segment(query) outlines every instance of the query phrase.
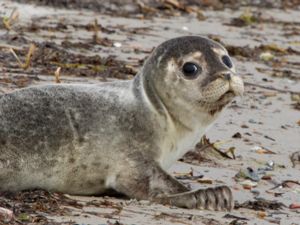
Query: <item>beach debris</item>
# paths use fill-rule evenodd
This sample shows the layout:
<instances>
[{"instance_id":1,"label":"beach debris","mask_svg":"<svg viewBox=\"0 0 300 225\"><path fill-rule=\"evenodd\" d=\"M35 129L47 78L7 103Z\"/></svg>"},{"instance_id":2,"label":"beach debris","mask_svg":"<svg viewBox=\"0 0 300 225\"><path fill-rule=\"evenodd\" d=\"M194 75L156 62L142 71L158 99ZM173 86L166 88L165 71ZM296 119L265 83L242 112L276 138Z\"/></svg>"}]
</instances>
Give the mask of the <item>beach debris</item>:
<instances>
[{"instance_id":1,"label":"beach debris","mask_svg":"<svg viewBox=\"0 0 300 225\"><path fill-rule=\"evenodd\" d=\"M113 46L118 48L122 47L122 43L118 42L114 42L113 45Z\"/></svg>"},{"instance_id":2,"label":"beach debris","mask_svg":"<svg viewBox=\"0 0 300 225\"><path fill-rule=\"evenodd\" d=\"M258 218L263 219L267 216L267 213L264 211L259 211L257 214Z\"/></svg>"},{"instance_id":3,"label":"beach debris","mask_svg":"<svg viewBox=\"0 0 300 225\"><path fill-rule=\"evenodd\" d=\"M107 223L107 225L125 225L125 224L120 222L117 220L113 222L112 222L108 220Z\"/></svg>"},{"instance_id":4,"label":"beach debris","mask_svg":"<svg viewBox=\"0 0 300 225\"><path fill-rule=\"evenodd\" d=\"M270 190L266 190L265 192L274 196L275 197L279 197L283 195L285 193L283 192L274 191Z\"/></svg>"},{"instance_id":5,"label":"beach debris","mask_svg":"<svg viewBox=\"0 0 300 225\"><path fill-rule=\"evenodd\" d=\"M33 55L36 49L36 46L33 44L31 44L29 48L28 52L25 59L25 61L23 64L17 54L15 52L13 48L10 48L10 51L17 61L21 69L22 67L25 70L29 68L31 61Z\"/></svg>"},{"instance_id":6,"label":"beach debris","mask_svg":"<svg viewBox=\"0 0 300 225\"><path fill-rule=\"evenodd\" d=\"M232 159L236 159L235 152L236 148L234 147L230 147L224 152L228 157L230 153Z\"/></svg>"},{"instance_id":7,"label":"beach debris","mask_svg":"<svg viewBox=\"0 0 300 225\"><path fill-rule=\"evenodd\" d=\"M300 102L300 94L291 94L291 100L293 101Z\"/></svg>"},{"instance_id":8,"label":"beach debris","mask_svg":"<svg viewBox=\"0 0 300 225\"><path fill-rule=\"evenodd\" d=\"M253 201L247 201L243 203L236 203L235 205L235 209L244 208L250 209L258 211L264 211L268 209L273 210L278 210L283 208L286 207L284 204L277 201L272 200L268 200L261 198L259 198Z\"/></svg>"},{"instance_id":9,"label":"beach debris","mask_svg":"<svg viewBox=\"0 0 300 225\"><path fill-rule=\"evenodd\" d=\"M183 25L182 30L187 31L190 29L186 26L184 26Z\"/></svg>"},{"instance_id":10,"label":"beach debris","mask_svg":"<svg viewBox=\"0 0 300 225\"><path fill-rule=\"evenodd\" d=\"M261 94L263 94L263 96L268 97L273 97L277 96L277 92L273 91L265 91Z\"/></svg>"},{"instance_id":11,"label":"beach debris","mask_svg":"<svg viewBox=\"0 0 300 225\"><path fill-rule=\"evenodd\" d=\"M255 55L256 54L253 49L248 46L242 46L226 45L226 49L227 49L230 55L235 56L241 58L253 58Z\"/></svg>"},{"instance_id":12,"label":"beach debris","mask_svg":"<svg viewBox=\"0 0 300 225\"><path fill-rule=\"evenodd\" d=\"M265 167L261 167L256 170L250 167L245 168L240 170L235 176L235 180L239 182L243 187L244 189L251 190L252 188L257 186L259 181L262 179L266 180L270 180L272 179L270 175L266 175L266 172L269 171L273 171L274 169L274 162L272 161L270 161L265 164Z\"/></svg>"},{"instance_id":13,"label":"beach debris","mask_svg":"<svg viewBox=\"0 0 300 225\"><path fill-rule=\"evenodd\" d=\"M235 18L232 19L229 25L240 27L247 26L251 25L259 21L258 16L260 15L257 15L248 8L244 10L239 17Z\"/></svg>"},{"instance_id":14,"label":"beach debris","mask_svg":"<svg viewBox=\"0 0 300 225\"><path fill-rule=\"evenodd\" d=\"M267 162L264 167L259 167L256 172L257 172L257 173L261 178L266 175L266 172L269 171L273 171L275 166L275 163L271 160Z\"/></svg>"},{"instance_id":15,"label":"beach debris","mask_svg":"<svg viewBox=\"0 0 300 225\"><path fill-rule=\"evenodd\" d=\"M30 222L31 220L31 218L29 214L25 213L22 213L18 215L17 219L23 222Z\"/></svg>"},{"instance_id":16,"label":"beach debris","mask_svg":"<svg viewBox=\"0 0 300 225\"><path fill-rule=\"evenodd\" d=\"M202 21L206 19L205 15L204 15L203 11L199 10L195 13L197 14L197 19L200 21Z\"/></svg>"},{"instance_id":17,"label":"beach debris","mask_svg":"<svg viewBox=\"0 0 300 225\"><path fill-rule=\"evenodd\" d=\"M256 70L261 73L263 73L272 77L281 78L286 78L286 81L289 82L294 82L294 80L298 80L299 79L299 75L300 73L295 72L289 69L277 68L265 68L257 67ZM281 92L287 92L287 90L279 90L275 88L272 89L274 90L271 90L275 92L270 92L267 97L273 97L277 95L276 93Z\"/></svg>"},{"instance_id":18,"label":"beach debris","mask_svg":"<svg viewBox=\"0 0 300 225\"><path fill-rule=\"evenodd\" d=\"M292 104L292 105L294 109L299 110L300 110L300 101L298 102Z\"/></svg>"},{"instance_id":19,"label":"beach debris","mask_svg":"<svg viewBox=\"0 0 300 225\"><path fill-rule=\"evenodd\" d=\"M48 219L41 215L46 214L53 215L55 214L66 215L69 213L69 209L62 207L64 206L73 207L78 209L82 209L83 205L75 200L71 199L60 193L51 193L44 190L40 190L36 189L36 190L27 191L23 191L15 193L3 192L0 193L0 207L8 208L8 210L13 209L13 213L12 222L7 224L14 224L14 220L32 223L35 221L38 221L43 224ZM6 214L11 215L10 212L2 209L0 214L0 218L1 218L1 212L5 212L3 213ZM0 219L0 225L3 220Z\"/></svg>"},{"instance_id":20,"label":"beach debris","mask_svg":"<svg viewBox=\"0 0 300 225\"><path fill-rule=\"evenodd\" d=\"M250 220L245 217L241 217L231 214L226 214L222 217L228 219L243 220Z\"/></svg>"},{"instance_id":21,"label":"beach debris","mask_svg":"<svg viewBox=\"0 0 300 225\"><path fill-rule=\"evenodd\" d=\"M271 160L266 163L266 167L263 169L266 171L273 171L274 169L275 164L274 161Z\"/></svg>"},{"instance_id":22,"label":"beach debris","mask_svg":"<svg viewBox=\"0 0 300 225\"><path fill-rule=\"evenodd\" d=\"M10 210L6 208L0 207L0 221L4 221L2 222L6 223L10 222L13 219L14 215L13 216L13 211Z\"/></svg>"},{"instance_id":23,"label":"beach debris","mask_svg":"<svg viewBox=\"0 0 300 225\"><path fill-rule=\"evenodd\" d=\"M293 203L289 205L289 208L292 209L300 209L300 203Z\"/></svg>"},{"instance_id":24,"label":"beach debris","mask_svg":"<svg viewBox=\"0 0 300 225\"><path fill-rule=\"evenodd\" d=\"M244 25L249 25L256 22L256 19L253 13L253 11L252 13L249 9L245 9L247 10L244 10L242 14L239 17L240 21L241 20L246 24Z\"/></svg>"},{"instance_id":25,"label":"beach debris","mask_svg":"<svg viewBox=\"0 0 300 225\"><path fill-rule=\"evenodd\" d=\"M292 153L290 157L290 159L294 168L298 165L300 165L300 151L299 151Z\"/></svg>"},{"instance_id":26,"label":"beach debris","mask_svg":"<svg viewBox=\"0 0 300 225\"><path fill-rule=\"evenodd\" d=\"M275 139L267 135L264 135L264 139L265 138L272 141L277 141ZM275 152L275 154L276 154L276 153Z\"/></svg>"},{"instance_id":27,"label":"beach debris","mask_svg":"<svg viewBox=\"0 0 300 225\"><path fill-rule=\"evenodd\" d=\"M229 223L227 224L232 225L247 225L248 223L249 222L238 220L239 219L235 219L233 220Z\"/></svg>"},{"instance_id":28,"label":"beach debris","mask_svg":"<svg viewBox=\"0 0 300 225\"><path fill-rule=\"evenodd\" d=\"M300 182L298 181L290 180L286 180L280 183L275 185L275 186L265 192L276 195L280 195L284 193L283 190L284 192L283 188L293 189L291 190L296 193L300 193ZM275 192L273 191L277 189L281 190L279 191L281 192Z\"/></svg>"},{"instance_id":29,"label":"beach debris","mask_svg":"<svg viewBox=\"0 0 300 225\"><path fill-rule=\"evenodd\" d=\"M14 8L11 13L9 17L4 17L2 18L2 22L6 30L8 30L8 31L12 29L12 26L16 23L19 18L19 13L17 9L18 8Z\"/></svg>"},{"instance_id":30,"label":"beach debris","mask_svg":"<svg viewBox=\"0 0 300 225\"><path fill-rule=\"evenodd\" d=\"M261 179L260 178L257 172L252 169L251 167L247 167L246 169L242 169L235 175L235 179L238 180L249 179L255 182L257 182Z\"/></svg>"},{"instance_id":31,"label":"beach debris","mask_svg":"<svg viewBox=\"0 0 300 225\"><path fill-rule=\"evenodd\" d=\"M63 74L65 76L71 75L72 77L76 76L93 77L97 76L104 79L109 78L128 79L129 76L135 75L133 70L124 66L126 65L124 61L118 60L113 56L102 57L98 54L89 55L87 56L83 54L74 53L73 51L68 51L69 48L78 48L79 44L82 48L81 42L75 43L70 41L71 46L66 46L59 45L53 42L46 42L42 43L34 43L37 47L32 56L30 64L35 66L30 68L27 73L30 73L37 70L44 75L54 76L53 75L58 66L62 68ZM16 50L16 53L23 56L27 54L27 49L23 48L20 52ZM15 68L14 62L10 62L15 60L11 60L7 63L11 65L10 67L14 66ZM19 65L23 65L23 61L21 57L21 59ZM104 38L100 41L107 41L108 39ZM83 44L84 48L90 48L84 45ZM113 42L111 41L111 47ZM75 45L72 47L73 43Z\"/></svg>"},{"instance_id":32,"label":"beach debris","mask_svg":"<svg viewBox=\"0 0 300 225\"><path fill-rule=\"evenodd\" d=\"M236 132L232 137L233 138L242 138L242 136L240 132Z\"/></svg>"},{"instance_id":33,"label":"beach debris","mask_svg":"<svg viewBox=\"0 0 300 225\"><path fill-rule=\"evenodd\" d=\"M94 43L98 43L99 41L99 28L98 21L99 20L95 19L93 25L94 34L93 35L93 39Z\"/></svg>"},{"instance_id":34,"label":"beach debris","mask_svg":"<svg viewBox=\"0 0 300 225\"><path fill-rule=\"evenodd\" d=\"M243 186L243 188L247 190L251 190L252 188L257 186L258 184L259 183L246 179L248 180L245 180L239 183Z\"/></svg>"},{"instance_id":35,"label":"beach debris","mask_svg":"<svg viewBox=\"0 0 300 225\"><path fill-rule=\"evenodd\" d=\"M32 45L31 43L27 54L25 59L25 63L23 65L23 69L25 69L25 70L29 68L31 61L33 55L36 49L36 47L32 42Z\"/></svg>"},{"instance_id":36,"label":"beach debris","mask_svg":"<svg viewBox=\"0 0 300 225\"><path fill-rule=\"evenodd\" d=\"M213 184L213 180L208 178L201 178L196 180L198 181L196 182L203 184Z\"/></svg>"},{"instance_id":37,"label":"beach debris","mask_svg":"<svg viewBox=\"0 0 300 225\"><path fill-rule=\"evenodd\" d=\"M262 147L256 146L252 148L253 151L254 149L256 153L261 154L277 154L273 151Z\"/></svg>"},{"instance_id":38,"label":"beach debris","mask_svg":"<svg viewBox=\"0 0 300 225\"><path fill-rule=\"evenodd\" d=\"M254 197L258 197L260 195L260 191L256 190L251 190L251 194L252 193Z\"/></svg>"},{"instance_id":39,"label":"beach debris","mask_svg":"<svg viewBox=\"0 0 300 225\"><path fill-rule=\"evenodd\" d=\"M165 5L166 4L167 4L173 7L181 10L185 8L184 7L181 3L178 2L180 1L174 0L165 0L163 1Z\"/></svg>"},{"instance_id":40,"label":"beach debris","mask_svg":"<svg viewBox=\"0 0 300 225\"><path fill-rule=\"evenodd\" d=\"M270 175L264 175L260 178L263 180L272 180L272 176Z\"/></svg>"},{"instance_id":41,"label":"beach debris","mask_svg":"<svg viewBox=\"0 0 300 225\"><path fill-rule=\"evenodd\" d=\"M55 72L54 74L55 76L55 82L57 83L61 83L60 76L61 67L58 67Z\"/></svg>"},{"instance_id":42,"label":"beach debris","mask_svg":"<svg viewBox=\"0 0 300 225\"><path fill-rule=\"evenodd\" d=\"M276 44L274 43L270 43L272 44L265 44L267 45L262 44L258 47L263 51L269 51L275 53L279 53L283 54L292 53L293 51L294 50L290 48L286 48L280 47Z\"/></svg>"},{"instance_id":43,"label":"beach debris","mask_svg":"<svg viewBox=\"0 0 300 225\"><path fill-rule=\"evenodd\" d=\"M235 159L236 158L235 155L235 147L230 147L226 150L224 152L218 149L224 144L230 142L230 140L224 140L222 141L217 141L215 142L211 145L214 150L219 153L222 157L231 159Z\"/></svg>"},{"instance_id":44,"label":"beach debris","mask_svg":"<svg viewBox=\"0 0 300 225\"><path fill-rule=\"evenodd\" d=\"M254 146L250 149L253 151L259 154L276 154L275 152L271 150L264 147L258 146Z\"/></svg>"},{"instance_id":45,"label":"beach debris","mask_svg":"<svg viewBox=\"0 0 300 225\"><path fill-rule=\"evenodd\" d=\"M282 182L281 185L282 187L287 188L292 188L296 186L299 186L300 188L300 182L298 181L290 180L286 180Z\"/></svg>"},{"instance_id":46,"label":"beach debris","mask_svg":"<svg viewBox=\"0 0 300 225\"><path fill-rule=\"evenodd\" d=\"M158 12L157 11L156 9L152 7L147 5L141 1L138 0L136 3L140 10L139 11L143 14L141 18L144 18L144 15L154 14Z\"/></svg>"},{"instance_id":47,"label":"beach debris","mask_svg":"<svg viewBox=\"0 0 300 225\"><path fill-rule=\"evenodd\" d=\"M86 202L85 206L91 206L105 208L109 208L118 209L116 210L121 211L123 208L122 204L121 204L117 202L110 201L110 199L108 198L106 199L102 199L100 200L96 199ZM137 202L143 204L147 204L150 202L146 200L142 200Z\"/></svg>"},{"instance_id":48,"label":"beach debris","mask_svg":"<svg viewBox=\"0 0 300 225\"><path fill-rule=\"evenodd\" d=\"M185 173L179 173L175 172L174 175L175 178L181 180L197 180L201 178L203 178L204 175L200 174L195 174L194 170L193 169L192 167L189 172Z\"/></svg>"},{"instance_id":49,"label":"beach debris","mask_svg":"<svg viewBox=\"0 0 300 225\"><path fill-rule=\"evenodd\" d=\"M273 60L275 56L271 53L269 52L264 52L260 54L259 57L261 60L265 61L269 61Z\"/></svg>"},{"instance_id":50,"label":"beach debris","mask_svg":"<svg viewBox=\"0 0 300 225\"><path fill-rule=\"evenodd\" d=\"M222 145L231 141L232 140L222 141L217 141L213 143L204 135L196 146L196 149L185 154L183 158L179 160L182 161L189 163L197 163L205 161L206 162L212 162L217 165L216 160L227 159L234 159L236 158L235 153L235 147L230 147L224 151L219 150L219 149Z\"/></svg>"}]
</instances>

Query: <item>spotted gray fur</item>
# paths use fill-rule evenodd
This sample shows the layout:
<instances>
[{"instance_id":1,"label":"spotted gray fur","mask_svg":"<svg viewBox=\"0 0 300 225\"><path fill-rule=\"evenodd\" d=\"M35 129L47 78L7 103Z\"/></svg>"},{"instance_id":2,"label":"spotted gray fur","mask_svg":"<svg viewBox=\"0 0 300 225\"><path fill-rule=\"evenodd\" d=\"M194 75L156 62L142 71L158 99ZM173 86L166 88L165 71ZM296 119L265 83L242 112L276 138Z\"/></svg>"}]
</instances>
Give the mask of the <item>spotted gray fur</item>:
<instances>
[{"instance_id":1,"label":"spotted gray fur","mask_svg":"<svg viewBox=\"0 0 300 225\"><path fill-rule=\"evenodd\" d=\"M39 188L72 194L91 195L104 193L109 188L133 198L146 199L191 208L202 208L218 210L231 209L233 200L230 190L226 187L218 187L214 189L191 191L164 171L193 146L217 117L218 113L211 113L212 108L218 112L231 100L232 96L221 103L210 104L202 102L197 96L205 86L211 83L225 71L229 71L212 50L216 48L226 51L222 46L210 40L195 36L187 36L169 40L160 45L147 60L143 68L134 80L109 82L94 85L86 84L58 84L30 87L0 96L0 191L18 191L26 189ZM169 71L170 61L175 62L171 66L178 68L185 55L198 51L202 53L206 68L205 73L196 81L186 81L179 73L173 74Z\"/></svg>"}]
</instances>

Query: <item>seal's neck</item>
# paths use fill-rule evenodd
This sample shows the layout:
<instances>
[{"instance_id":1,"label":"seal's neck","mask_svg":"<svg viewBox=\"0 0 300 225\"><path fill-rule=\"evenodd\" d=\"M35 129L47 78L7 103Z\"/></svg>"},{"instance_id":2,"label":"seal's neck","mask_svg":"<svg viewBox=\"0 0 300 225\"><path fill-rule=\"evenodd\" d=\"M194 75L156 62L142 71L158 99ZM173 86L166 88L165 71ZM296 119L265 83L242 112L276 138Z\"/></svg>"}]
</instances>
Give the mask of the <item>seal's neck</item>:
<instances>
[{"instance_id":1,"label":"seal's neck","mask_svg":"<svg viewBox=\"0 0 300 225\"><path fill-rule=\"evenodd\" d=\"M134 95L139 97L137 98L143 98L143 101L148 101L154 111L167 119L172 121L176 129L182 130L186 130L190 132L196 129L201 128L201 129L208 126L214 122L218 115L212 115L204 110L199 109L195 106L191 105L190 103L178 98L174 98L170 99L164 101L163 97L158 93L160 93L155 87L150 80L147 79L147 76L142 76L141 74L137 74L133 82L134 82L135 92L137 93Z\"/></svg>"},{"instance_id":2,"label":"seal's neck","mask_svg":"<svg viewBox=\"0 0 300 225\"><path fill-rule=\"evenodd\" d=\"M164 102L159 93L152 84L146 77L139 74L134 78L135 96L143 99L141 102L145 103L146 100L153 112L158 114L159 116L154 118L161 120L158 122L160 126L165 128L163 132L161 132L161 152L158 159L162 167L166 169L172 165L177 160L194 147L200 140L202 136L215 119L209 113L198 111L194 106L190 106L188 102L184 102L179 99L170 99L169 102Z\"/></svg>"},{"instance_id":3,"label":"seal's neck","mask_svg":"<svg viewBox=\"0 0 300 225\"><path fill-rule=\"evenodd\" d=\"M167 109L163 102L161 100L159 95L155 88L147 78L146 78L139 73L135 76L133 83L134 82L135 91L134 89L135 94L138 98L142 98L148 102L153 108L156 112L162 115L166 115L167 111Z\"/></svg>"}]
</instances>

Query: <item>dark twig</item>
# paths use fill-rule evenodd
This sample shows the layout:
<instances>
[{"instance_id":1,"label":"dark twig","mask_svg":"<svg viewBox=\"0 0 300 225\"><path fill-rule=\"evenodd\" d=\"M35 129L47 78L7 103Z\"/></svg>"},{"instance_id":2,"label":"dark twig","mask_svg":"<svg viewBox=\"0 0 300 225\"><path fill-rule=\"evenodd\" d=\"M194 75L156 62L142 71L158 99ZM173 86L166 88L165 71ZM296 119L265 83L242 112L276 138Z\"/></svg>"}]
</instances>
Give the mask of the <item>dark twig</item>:
<instances>
[{"instance_id":1,"label":"dark twig","mask_svg":"<svg viewBox=\"0 0 300 225\"><path fill-rule=\"evenodd\" d=\"M243 83L247 86L252 86L261 88L271 90L277 91L283 93L298 94L300 94L300 92L288 90L280 89L274 87L266 86L262 85L249 82L245 82Z\"/></svg>"}]
</instances>

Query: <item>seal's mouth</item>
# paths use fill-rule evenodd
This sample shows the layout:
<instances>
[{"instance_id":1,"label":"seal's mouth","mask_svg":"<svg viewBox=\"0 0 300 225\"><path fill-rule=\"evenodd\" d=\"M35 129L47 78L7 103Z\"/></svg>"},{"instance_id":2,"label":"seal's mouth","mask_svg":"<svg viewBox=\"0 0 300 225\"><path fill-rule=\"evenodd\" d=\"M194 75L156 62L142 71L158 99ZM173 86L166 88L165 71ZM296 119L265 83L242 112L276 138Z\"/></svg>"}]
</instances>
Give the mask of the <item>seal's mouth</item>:
<instances>
[{"instance_id":1,"label":"seal's mouth","mask_svg":"<svg viewBox=\"0 0 300 225\"><path fill-rule=\"evenodd\" d=\"M233 98L237 95L231 90L229 90L223 94L216 102L220 102L220 103Z\"/></svg>"},{"instance_id":2,"label":"seal's mouth","mask_svg":"<svg viewBox=\"0 0 300 225\"><path fill-rule=\"evenodd\" d=\"M205 104L206 111L211 115L214 115L219 112L227 105L236 97L236 94L232 91L229 90L220 97L216 102L208 104Z\"/></svg>"},{"instance_id":3,"label":"seal's mouth","mask_svg":"<svg viewBox=\"0 0 300 225\"><path fill-rule=\"evenodd\" d=\"M236 95L233 90L229 90L221 96L213 105L217 106L216 107L216 108L220 108L221 109L231 102L236 96Z\"/></svg>"},{"instance_id":4,"label":"seal's mouth","mask_svg":"<svg viewBox=\"0 0 300 225\"><path fill-rule=\"evenodd\" d=\"M225 92L220 98L223 98L224 96L231 95L231 94L234 95L235 95L235 94L233 90L229 90Z\"/></svg>"}]
</instances>

